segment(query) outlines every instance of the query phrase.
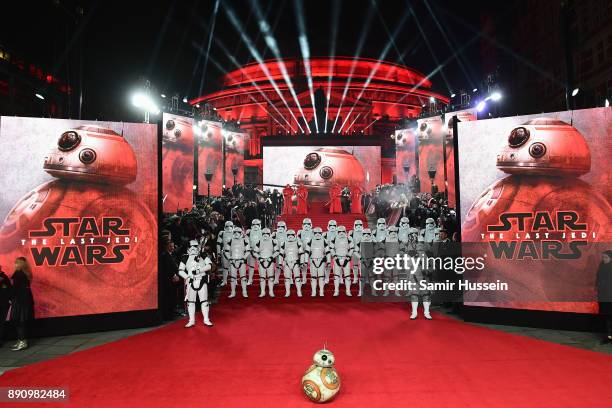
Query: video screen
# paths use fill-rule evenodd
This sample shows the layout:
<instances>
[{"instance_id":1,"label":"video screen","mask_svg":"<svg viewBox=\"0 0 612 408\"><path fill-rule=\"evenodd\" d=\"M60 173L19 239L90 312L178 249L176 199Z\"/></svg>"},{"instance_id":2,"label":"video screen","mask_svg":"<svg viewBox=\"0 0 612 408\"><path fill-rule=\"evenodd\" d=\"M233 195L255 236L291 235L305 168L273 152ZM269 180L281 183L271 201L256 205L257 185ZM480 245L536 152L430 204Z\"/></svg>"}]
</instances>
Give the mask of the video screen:
<instances>
[{"instance_id":1,"label":"video screen","mask_svg":"<svg viewBox=\"0 0 612 408\"><path fill-rule=\"evenodd\" d=\"M359 184L368 191L374 189L381 179L381 155L380 146L331 146L327 147L315 146L292 146L288 147L272 146L263 146L263 179L265 187L278 186L273 188L303 183L309 191L315 195L327 195L330 187L337 182L341 187Z\"/></svg>"},{"instance_id":2,"label":"video screen","mask_svg":"<svg viewBox=\"0 0 612 408\"><path fill-rule=\"evenodd\" d=\"M589 313L596 312L596 275L602 252L608 248L611 241L612 198L610 157L612 153L612 143L609 136L612 130L610 108L571 111L458 123L461 224L463 248L486 254L488 259L483 275L471 277L483 281L503 280L509 283L510 291L489 296L465 294L466 304L502 307Z\"/></svg>"},{"instance_id":3,"label":"video screen","mask_svg":"<svg viewBox=\"0 0 612 408\"><path fill-rule=\"evenodd\" d=\"M193 119L164 112L162 120L162 183L163 211L167 213L175 213L185 208L191 209L193 198L194 144Z\"/></svg>"},{"instance_id":4,"label":"video screen","mask_svg":"<svg viewBox=\"0 0 612 408\"><path fill-rule=\"evenodd\" d=\"M0 117L0 161L2 168L0 180L0 266L10 277L13 272L16 257L25 257L32 270L36 318L43 318L157 309L157 254L158 172L157 125L13 117Z\"/></svg>"}]
</instances>

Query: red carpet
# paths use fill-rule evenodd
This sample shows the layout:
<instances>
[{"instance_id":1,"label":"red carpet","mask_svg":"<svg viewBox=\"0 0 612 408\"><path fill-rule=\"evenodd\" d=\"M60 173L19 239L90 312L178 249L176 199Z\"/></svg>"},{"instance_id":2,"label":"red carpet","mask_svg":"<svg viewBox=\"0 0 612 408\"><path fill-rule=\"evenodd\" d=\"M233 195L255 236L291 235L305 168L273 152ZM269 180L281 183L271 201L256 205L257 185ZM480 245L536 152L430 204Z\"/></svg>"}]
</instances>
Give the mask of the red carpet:
<instances>
[{"instance_id":1,"label":"red carpet","mask_svg":"<svg viewBox=\"0 0 612 408\"><path fill-rule=\"evenodd\" d=\"M367 304L344 298L322 300L306 298L299 302L278 298L261 302L252 298L248 300L225 301L213 313L215 327L211 329L200 324L192 329L184 329L180 322L143 334L67 356L10 371L0 377L0 386L68 386L71 394L70 403L61 406L86 407L302 407L313 406L300 391L300 380L313 355L325 342L336 355L336 365L342 381L342 388L332 407L454 407L459 406L482 407L609 407L612 396L612 357L474 326L436 315L434 321L408 321L406 304Z\"/></svg>"},{"instance_id":2,"label":"red carpet","mask_svg":"<svg viewBox=\"0 0 612 408\"><path fill-rule=\"evenodd\" d=\"M349 231L353 229L353 224L356 219L361 219L364 223L364 228L367 227L366 217L362 214L330 214L328 208L324 206L324 202L309 202L309 210L307 215L288 214L277 216L277 222L281 220L285 221L287 225L287 229L294 229L296 232L301 229L303 218L311 218L314 227L321 227L325 232L327 228L327 224L330 219L336 220L338 225L344 225L347 229Z\"/></svg>"}]
</instances>

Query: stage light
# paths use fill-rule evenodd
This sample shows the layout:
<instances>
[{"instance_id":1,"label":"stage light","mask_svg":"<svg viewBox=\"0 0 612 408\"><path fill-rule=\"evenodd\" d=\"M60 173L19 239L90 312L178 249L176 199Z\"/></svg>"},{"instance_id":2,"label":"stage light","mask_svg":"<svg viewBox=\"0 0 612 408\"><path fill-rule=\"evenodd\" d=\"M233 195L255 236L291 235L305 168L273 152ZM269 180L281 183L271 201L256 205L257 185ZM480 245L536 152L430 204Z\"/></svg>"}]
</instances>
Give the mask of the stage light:
<instances>
[{"instance_id":1,"label":"stage light","mask_svg":"<svg viewBox=\"0 0 612 408\"><path fill-rule=\"evenodd\" d=\"M182 100L183 103L188 103L188 101L187 97L184 97Z\"/></svg>"},{"instance_id":2,"label":"stage light","mask_svg":"<svg viewBox=\"0 0 612 408\"><path fill-rule=\"evenodd\" d=\"M490 97L492 101L497 101L501 100L502 96L500 92L493 92Z\"/></svg>"},{"instance_id":3,"label":"stage light","mask_svg":"<svg viewBox=\"0 0 612 408\"><path fill-rule=\"evenodd\" d=\"M162 97L160 98L166 98L166 95L162 93L160 96Z\"/></svg>"},{"instance_id":4,"label":"stage light","mask_svg":"<svg viewBox=\"0 0 612 408\"><path fill-rule=\"evenodd\" d=\"M193 130L195 136L200 137L202 135L202 131L201 127L197 125L194 125L192 126Z\"/></svg>"},{"instance_id":5,"label":"stage light","mask_svg":"<svg viewBox=\"0 0 612 408\"><path fill-rule=\"evenodd\" d=\"M41 100L45 100L44 96L38 93L37 94L36 92L35 97Z\"/></svg>"},{"instance_id":6,"label":"stage light","mask_svg":"<svg viewBox=\"0 0 612 408\"><path fill-rule=\"evenodd\" d=\"M196 108L200 108L200 104L199 103L195 105Z\"/></svg>"},{"instance_id":7,"label":"stage light","mask_svg":"<svg viewBox=\"0 0 612 408\"><path fill-rule=\"evenodd\" d=\"M478 112L482 112L486 106L486 103L484 101L480 101L477 105L476 108Z\"/></svg>"},{"instance_id":8,"label":"stage light","mask_svg":"<svg viewBox=\"0 0 612 408\"><path fill-rule=\"evenodd\" d=\"M454 98L456 95L457 94L453 93L449 96L452 98Z\"/></svg>"},{"instance_id":9,"label":"stage light","mask_svg":"<svg viewBox=\"0 0 612 408\"><path fill-rule=\"evenodd\" d=\"M477 92L478 90L479 89L475 88L473 89L473 93Z\"/></svg>"},{"instance_id":10,"label":"stage light","mask_svg":"<svg viewBox=\"0 0 612 408\"><path fill-rule=\"evenodd\" d=\"M605 101L604 105L605 107L609 107L610 106L610 102L609 99L606 98Z\"/></svg>"},{"instance_id":11,"label":"stage light","mask_svg":"<svg viewBox=\"0 0 612 408\"><path fill-rule=\"evenodd\" d=\"M151 114L159 114L160 110L154 101L147 95L140 92L136 92L132 97L132 102L133 106Z\"/></svg>"},{"instance_id":12,"label":"stage light","mask_svg":"<svg viewBox=\"0 0 612 408\"><path fill-rule=\"evenodd\" d=\"M435 99L433 96L429 98L429 102L431 103L435 103Z\"/></svg>"},{"instance_id":13,"label":"stage light","mask_svg":"<svg viewBox=\"0 0 612 408\"><path fill-rule=\"evenodd\" d=\"M573 98L575 96L579 93L580 88L579 90L579 88L575 88L575 90L574 88L571 94Z\"/></svg>"},{"instance_id":14,"label":"stage light","mask_svg":"<svg viewBox=\"0 0 612 408\"><path fill-rule=\"evenodd\" d=\"M239 121L237 121L237 123L239 126L241 122Z\"/></svg>"}]
</instances>

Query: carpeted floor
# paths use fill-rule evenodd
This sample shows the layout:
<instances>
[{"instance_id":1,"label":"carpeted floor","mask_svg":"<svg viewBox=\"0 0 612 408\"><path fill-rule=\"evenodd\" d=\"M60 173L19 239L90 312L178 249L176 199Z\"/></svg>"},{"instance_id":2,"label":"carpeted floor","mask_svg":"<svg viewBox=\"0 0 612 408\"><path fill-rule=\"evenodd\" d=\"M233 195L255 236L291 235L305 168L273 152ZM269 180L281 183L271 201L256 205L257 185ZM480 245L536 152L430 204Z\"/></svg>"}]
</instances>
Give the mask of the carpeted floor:
<instances>
[{"instance_id":1,"label":"carpeted floor","mask_svg":"<svg viewBox=\"0 0 612 408\"><path fill-rule=\"evenodd\" d=\"M342 379L342 389L331 405L337 407L563 407L609 407L612 399L612 356L572 348L467 324L438 315L431 322L421 318L415 321L408 320L408 305L395 303L368 303L342 298L287 300L283 298L224 301L213 313L214 328L207 328L200 323L193 329L185 329L182 322L112 343L52 360L9 371L0 377L0 386L62 386L70 389L70 403L61 406L88 407L298 407L314 406L301 392L300 382L303 372L311 363L312 355L326 343L336 356L336 367Z\"/></svg>"}]
</instances>

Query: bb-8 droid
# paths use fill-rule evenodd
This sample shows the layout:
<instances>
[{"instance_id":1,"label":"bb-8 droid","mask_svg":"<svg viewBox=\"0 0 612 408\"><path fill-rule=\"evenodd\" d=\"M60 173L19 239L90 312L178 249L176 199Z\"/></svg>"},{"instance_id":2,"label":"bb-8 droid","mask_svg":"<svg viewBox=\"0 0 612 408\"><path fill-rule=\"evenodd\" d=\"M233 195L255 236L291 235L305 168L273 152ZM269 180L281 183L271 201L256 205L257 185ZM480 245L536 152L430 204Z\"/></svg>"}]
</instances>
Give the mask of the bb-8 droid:
<instances>
[{"instance_id":1,"label":"bb-8 droid","mask_svg":"<svg viewBox=\"0 0 612 408\"><path fill-rule=\"evenodd\" d=\"M302 182L309 192L317 196L328 194L330 187L337 183L341 186L357 184L363 186L366 180L364 168L357 158L352 154L340 148L319 148L307 154L302 164L297 170L294 176L294 184L298 185Z\"/></svg>"},{"instance_id":2,"label":"bb-8 droid","mask_svg":"<svg viewBox=\"0 0 612 408\"><path fill-rule=\"evenodd\" d=\"M487 234L486 226L499 224L499 216L503 213L530 213L545 211L553 215L560 211L575 210L580 216L579 222L587 224L589 235L595 232L596 238L589 238L588 242L609 242L612 237L611 223L612 219L612 208L604 196L578 177L589 172L591 167L591 157L589 147L582 134L574 127L560 120L545 118L535 118L512 130L505 144L497 155L497 167L509 175L494 182L477 198L468 211L462 227L462 242L482 242L481 234ZM517 264L504 259L495 260L491 253L487 262L488 279L499 278L510 283L515 295L509 293L507 297L497 296L496 301L515 300L518 292L522 299L535 302L549 300L548 304L536 305L540 308L557 310L575 307L569 302L565 306L557 302L568 289L587 292L592 291L584 274L575 272L596 270L599 257L592 254L592 249L586 248L580 259L570 260L549 259L545 261L528 259L521 264L521 269L530 269L530 279L524 274L516 275ZM515 219L507 235L522 234ZM577 292L579 296L586 299L587 295Z\"/></svg>"},{"instance_id":3,"label":"bb-8 droid","mask_svg":"<svg viewBox=\"0 0 612 408\"><path fill-rule=\"evenodd\" d=\"M316 352L313 358L313 364L306 371L302 379L302 387L304 392L309 399L314 402L319 403L330 401L336 396L340 389L341 384L339 375L333 366L335 362L335 358L332 352L326 349L323 349Z\"/></svg>"},{"instance_id":4,"label":"bb-8 droid","mask_svg":"<svg viewBox=\"0 0 612 408\"><path fill-rule=\"evenodd\" d=\"M78 315L128 310L130 301L141 302L134 294L156 289L156 274L145 273L156 260L156 246L149 244L156 239L155 218L148 207L137 194L124 186L136 180L137 170L136 158L132 148L123 137L112 130L98 126L86 125L64 131L45 159L43 169L57 179L42 184L28 193L15 204L0 227L0 258L7 263L16 257L30 254L29 231L43 229L43 221L48 218L95 218L97 223L105 217L114 217L123 220L123 228L129 228L131 237L138 237L138 242L122 240L121 245L129 245L129 250L122 251L123 259L120 263L87 262L93 258L91 251L95 251L95 256L113 257L115 241L107 245L106 240L120 237L97 237L96 248L86 248L78 239L73 225L68 233L59 225L50 245L55 246L64 231L66 244L73 238L77 239L76 243L60 248L57 264L51 269L45 264L36 268L36 278L32 283L34 290L39 290L45 295L37 297L36 308L37 317L55 317L70 314ZM84 239L88 245L91 235L85 234ZM67 257L65 251L70 247L71 253Z\"/></svg>"}]
</instances>

